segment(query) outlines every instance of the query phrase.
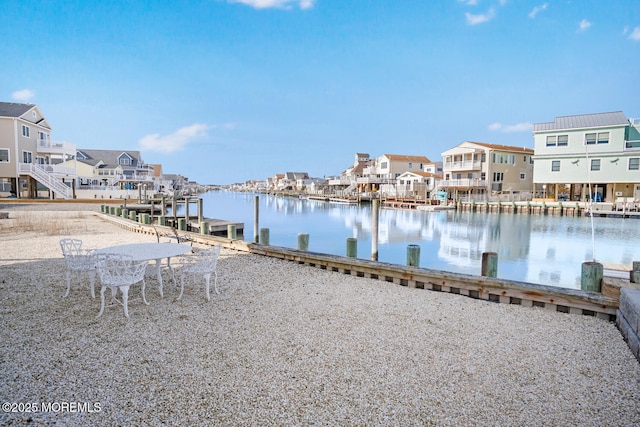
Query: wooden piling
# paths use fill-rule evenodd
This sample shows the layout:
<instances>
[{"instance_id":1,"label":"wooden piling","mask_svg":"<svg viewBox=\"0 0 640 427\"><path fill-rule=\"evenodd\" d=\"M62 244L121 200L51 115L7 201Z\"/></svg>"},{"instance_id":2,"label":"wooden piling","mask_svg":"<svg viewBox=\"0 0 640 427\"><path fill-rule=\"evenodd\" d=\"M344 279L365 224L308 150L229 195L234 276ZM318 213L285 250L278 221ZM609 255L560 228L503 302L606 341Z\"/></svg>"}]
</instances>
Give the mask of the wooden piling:
<instances>
[{"instance_id":1,"label":"wooden piling","mask_svg":"<svg viewBox=\"0 0 640 427\"><path fill-rule=\"evenodd\" d=\"M481 274L482 276L491 277L497 278L498 260L498 256L496 252L483 252L482 257Z\"/></svg>"},{"instance_id":2,"label":"wooden piling","mask_svg":"<svg viewBox=\"0 0 640 427\"><path fill-rule=\"evenodd\" d=\"M299 233L298 236L298 249L303 251L307 251L308 250L309 242L309 234L303 233Z\"/></svg>"},{"instance_id":3,"label":"wooden piling","mask_svg":"<svg viewBox=\"0 0 640 427\"><path fill-rule=\"evenodd\" d=\"M346 256L352 258L357 258L357 239L355 238L347 238L346 243Z\"/></svg>"},{"instance_id":4,"label":"wooden piling","mask_svg":"<svg viewBox=\"0 0 640 427\"><path fill-rule=\"evenodd\" d=\"M187 222L186 218L179 218L177 222L178 227L176 228L181 231L186 231L187 229L187 225L186 227Z\"/></svg>"},{"instance_id":5,"label":"wooden piling","mask_svg":"<svg viewBox=\"0 0 640 427\"><path fill-rule=\"evenodd\" d=\"M260 229L260 233L259 240L260 238L260 243L265 245L269 245L269 228L262 228Z\"/></svg>"},{"instance_id":6,"label":"wooden piling","mask_svg":"<svg viewBox=\"0 0 640 427\"><path fill-rule=\"evenodd\" d=\"M630 282L635 283L640 283L640 261L633 261L632 265L632 269L630 272Z\"/></svg>"},{"instance_id":7,"label":"wooden piling","mask_svg":"<svg viewBox=\"0 0 640 427\"><path fill-rule=\"evenodd\" d=\"M254 243L259 243L259 196L255 196L254 203Z\"/></svg>"},{"instance_id":8,"label":"wooden piling","mask_svg":"<svg viewBox=\"0 0 640 427\"><path fill-rule=\"evenodd\" d=\"M236 238L237 240L237 230L235 225L233 224L228 224L227 227L227 238L235 240Z\"/></svg>"},{"instance_id":9,"label":"wooden piling","mask_svg":"<svg viewBox=\"0 0 640 427\"><path fill-rule=\"evenodd\" d=\"M420 246L418 245L412 244L407 246L407 253L406 260L407 266L418 267L419 267L420 263Z\"/></svg>"},{"instance_id":10,"label":"wooden piling","mask_svg":"<svg viewBox=\"0 0 640 427\"><path fill-rule=\"evenodd\" d=\"M200 230L201 234L209 235L209 226L208 222L204 221L202 221L198 224L200 224Z\"/></svg>"},{"instance_id":11,"label":"wooden piling","mask_svg":"<svg viewBox=\"0 0 640 427\"><path fill-rule=\"evenodd\" d=\"M379 199L372 199L372 214L371 239L372 243L371 256L371 261L378 261L378 241L379 219Z\"/></svg>"},{"instance_id":12,"label":"wooden piling","mask_svg":"<svg viewBox=\"0 0 640 427\"><path fill-rule=\"evenodd\" d=\"M588 262L582 262L581 281L581 289L584 291L597 292L601 292L601 287L603 275L603 265L595 261Z\"/></svg>"}]
</instances>

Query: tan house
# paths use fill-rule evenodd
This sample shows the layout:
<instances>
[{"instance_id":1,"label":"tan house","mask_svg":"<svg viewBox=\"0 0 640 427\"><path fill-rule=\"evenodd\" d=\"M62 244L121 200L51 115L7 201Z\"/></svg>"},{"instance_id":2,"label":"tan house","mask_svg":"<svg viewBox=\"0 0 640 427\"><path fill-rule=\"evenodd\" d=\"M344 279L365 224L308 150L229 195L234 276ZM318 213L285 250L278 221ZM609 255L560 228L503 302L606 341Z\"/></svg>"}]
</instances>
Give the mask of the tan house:
<instances>
[{"instance_id":1,"label":"tan house","mask_svg":"<svg viewBox=\"0 0 640 427\"><path fill-rule=\"evenodd\" d=\"M363 170L363 176L357 179L357 190L364 193L369 192L389 191L395 193L395 185L399 176L406 172L424 172L427 165L433 164L427 157L423 156L385 154L370 162Z\"/></svg>"},{"instance_id":2,"label":"tan house","mask_svg":"<svg viewBox=\"0 0 640 427\"><path fill-rule=\"evenodd\" d=\"M490 200L494 199L507 200L530 200L532 196L533 184L533 158L534 150L530 148L465 141L453 148L442 153L443 161L443 178L438 187L438 191L446 191L449 198L456 200Z\"/></svg>"},{"instance_id":3,"label":"tan house","mask_svg":"<svg viewBox=\"0 0 640 427\"><path fill-rule=\"evenodd\" d=\"M0 196L4 197L33 198L38 197L40 188L46 190L50 198L74 198L73 183L75 176L75 168L65 167L57 164L75 156L75 145L65 142L53 142L50 137L52 130L50 125L38 107L33 104L0 102Z\"/></svg>"}]
</instances>

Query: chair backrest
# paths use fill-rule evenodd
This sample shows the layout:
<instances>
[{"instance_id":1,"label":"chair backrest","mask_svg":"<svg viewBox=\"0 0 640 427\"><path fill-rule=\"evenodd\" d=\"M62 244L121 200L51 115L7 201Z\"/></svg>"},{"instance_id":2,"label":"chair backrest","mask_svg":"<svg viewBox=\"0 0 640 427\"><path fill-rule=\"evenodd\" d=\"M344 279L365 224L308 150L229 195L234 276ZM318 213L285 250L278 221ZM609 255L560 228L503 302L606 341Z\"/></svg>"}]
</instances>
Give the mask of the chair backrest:
<instances>
[{"instance_id":1,"label":"chair backrest","mask_svg":"<svg viewBox=\"0 0 640 427\"><path fill-rule=\"evenodd\" d=\"M215 271L217 265L217 261L219 257L221 250L221 244L218 244L209 249L196 252L196 261L192 268L192 271L202 273L211 273Z\"/></svg>"},{"instance_id":2,"label":"chair backrest","mask_svg":"<svg viewBox=\"0 0 640 427\"><path fill-rule=\"evenodd\" d=\"M131 255L104 253L96 254L98 275L103 284L111 286L130 285L143 280L146 268L147 261L142 261L134 262Z\"/></svg>"},{"instance_id":3,"label":"chair backrest","mask_svg":"<svg viewBox=\"0 0 640 427\"><path fill-rule=\"evenodd\" d=\"M81 254L82 244L82 240L78 239L68 238L64 238L60 240L60 245L64 256L73 255L77 255Z\"/></svg>"}]
</instances>

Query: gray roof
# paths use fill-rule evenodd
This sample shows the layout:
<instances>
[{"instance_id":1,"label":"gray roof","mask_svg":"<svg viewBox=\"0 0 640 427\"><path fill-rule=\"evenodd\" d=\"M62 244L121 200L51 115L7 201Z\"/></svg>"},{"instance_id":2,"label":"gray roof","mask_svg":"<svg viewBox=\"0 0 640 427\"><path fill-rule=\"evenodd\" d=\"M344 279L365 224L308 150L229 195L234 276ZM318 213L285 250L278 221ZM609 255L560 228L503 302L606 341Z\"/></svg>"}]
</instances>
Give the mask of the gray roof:
<instances>
[{"instance_id":1,"label":"gray roof","mask_svg":"<svg viewBox=\"0 0 640 427\"><path fill-rule=\"evenodd\" d=\"M16 103L0 102L0 117L10 117L15 118L21 116L36 106L34 104Z\"/></svg>"},{"instance_id":2,"label":"gray roof","mask_svg":"<svg viewBox=\"0 0 640 427\"><path fill-rule=\"evenodd\" d=\"M125 169L134 169L143 163L140 158L140 151L124 150L104 150L82 149L76 150L89 158L85 159L77 158L77 160L90 165L94 166L101 160L107 168L114 168L118 166L118 159L124 152L133 159L131 166L121 166Z\"/></svg>"},{"instance_id":3,"label":"gray roof","mask_svg":"<svg viewBox=\"0 0 640 427\"><path fill-rule=\"evenodd\" d=\"M629 125L629 122L622 111L615 111L617 112L602 113L581 115L556 117L554 122L538 123L533 125L533 132L560 130L587 128L593 128L609 126Z\"/></svg>"}]
</instances>

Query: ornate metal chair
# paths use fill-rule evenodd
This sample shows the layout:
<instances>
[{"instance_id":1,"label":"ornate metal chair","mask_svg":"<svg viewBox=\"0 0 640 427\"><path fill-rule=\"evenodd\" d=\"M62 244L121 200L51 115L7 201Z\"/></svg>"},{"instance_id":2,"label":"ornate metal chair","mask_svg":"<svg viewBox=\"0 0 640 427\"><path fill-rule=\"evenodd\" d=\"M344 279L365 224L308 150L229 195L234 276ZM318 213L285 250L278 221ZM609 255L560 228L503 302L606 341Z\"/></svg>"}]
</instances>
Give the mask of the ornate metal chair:
<instances>
[{"instance_id":1,"label":"ornate metal chair","mask_svg":"<svg viewBox=\"0 0 640 427\"><path fill-rule=\"evenodd\" d=\"M125 317L129 317L128 310L128 295L129 287L139 282L142 282L142 294L143 302L148 305L145 295L145 283L144 279L147 261L140 261L134 262L131 255L100 253L96 254L97 264L97 270L102 284L101 293L101 306L100 311L97 317L101 316L104 310L105 304L105 298L104 293L107 288L111 289L112 300L121 304L124 308ZM120 289L122 296L122 302L116 299L117 289Z\"/></svg>"},{"instance_id":2,"label":"ornate metal chair","mask_svg":"<svg viewBox=\"0 0 640 427\"><path fill-rule=\"evenodd\" d=\"M222 245L218 244L209 249L196 252L194 254L180 257L180 265L179 269L181 290L177 300L181 300L184 290L184 284L185 276L191 276L195 279L196 276L201 276L205 279L206 299L210 302L210 279L212 274L214 277L214 287L216 294L220 294L217 284L217 275L216 268Z\"/></svg>"},{"instance_id":3,"label":"ornate metal chair","mask_svg":"<svg viewBox=\"0 0 640 427\"><path fill-rule=\"evenodd\" d=\"M82 249L82 240L69 238L60 239L60 244L65 261L67 265L66 275L67 289L64 297L69 296L71 281L71 272L79 273L80 272L87 272L89 276L91 295L95 299L95 292L94 287L96 268L96 259L93 250Z\"/></svg>"}]
</instances>

